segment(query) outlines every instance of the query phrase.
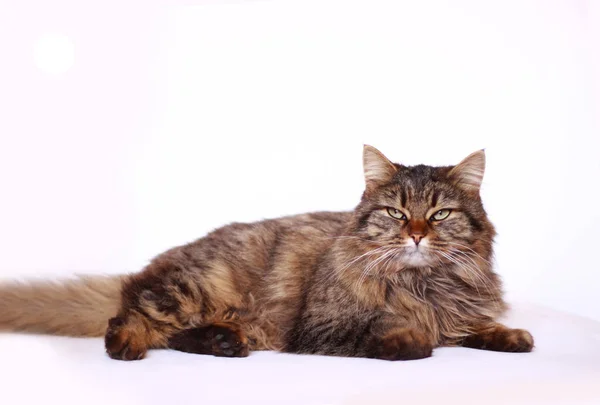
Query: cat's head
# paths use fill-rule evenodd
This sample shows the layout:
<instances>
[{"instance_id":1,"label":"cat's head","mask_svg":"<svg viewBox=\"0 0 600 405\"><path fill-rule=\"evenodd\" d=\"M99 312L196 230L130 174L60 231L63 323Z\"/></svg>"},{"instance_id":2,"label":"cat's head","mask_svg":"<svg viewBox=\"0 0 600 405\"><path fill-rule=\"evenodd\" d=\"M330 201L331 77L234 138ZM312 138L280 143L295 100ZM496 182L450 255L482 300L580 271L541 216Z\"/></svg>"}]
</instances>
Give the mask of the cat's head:
<instances>
[{"instance_id":1,"label":"cat's head","mask_svg":"<svg viewBox=\"0 0 600 405\"><path fill-rule=\"evenodd\" d=\"M403 267L432 267L438 264L456 262L468 265L475 259L490 260L492 243L495 232L483 208L479 192L485 169L485 154L483 150L476 151L455 166L435 167L423 165L407 166L393 163L375 148L365 145L363 159L366 188L361 201L355 211L354 237L380 247L380 253L376 257L386 256L381 260L382 264L388 259L401 263Z\"/></svg>"}]
</instances>

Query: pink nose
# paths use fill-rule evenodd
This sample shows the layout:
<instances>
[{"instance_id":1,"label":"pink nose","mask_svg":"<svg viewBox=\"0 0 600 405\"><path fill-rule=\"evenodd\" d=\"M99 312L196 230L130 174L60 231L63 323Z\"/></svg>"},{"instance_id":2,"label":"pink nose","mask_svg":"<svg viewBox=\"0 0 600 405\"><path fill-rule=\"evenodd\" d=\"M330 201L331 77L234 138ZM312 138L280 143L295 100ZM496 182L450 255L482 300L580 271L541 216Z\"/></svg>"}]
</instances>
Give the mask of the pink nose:
<instances>
[{"instance_id":1,"label":"pink nose","mask_svg":"<svg viewBox=\"0 0 600 405\"><path fill-rule=\"evenodd\" d=\"M415 243L417 246L423 238L427 235L428 231L427 224L422 220L415 220L410 222L409 221L408 233Z\"/></svg>"},{"instance_id":2,"label":"pink nose","mask_svg":"<svg viewBox=\"0 0 600 405\"><path fill-rule=\"evenodd\" d=\"M422 239L423 239L425 235L421 234L412 234L411 237L417 246L419 244Z\"/></svg>"}]
</instances>

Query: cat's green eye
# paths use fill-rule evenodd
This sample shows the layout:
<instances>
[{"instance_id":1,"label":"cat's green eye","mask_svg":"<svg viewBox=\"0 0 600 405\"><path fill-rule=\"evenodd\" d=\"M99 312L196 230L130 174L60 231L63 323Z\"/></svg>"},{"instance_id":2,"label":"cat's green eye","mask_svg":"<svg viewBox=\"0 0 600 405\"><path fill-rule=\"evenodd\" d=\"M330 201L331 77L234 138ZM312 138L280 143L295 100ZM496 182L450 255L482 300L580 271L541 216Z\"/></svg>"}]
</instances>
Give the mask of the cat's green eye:
<instances>
[{"instance_id":1,"label":"cat's green eye","mask_svg":"<svg viewBox=\"0 0 600 405\"><path fill-rule=\"evenodd\" d=\"M436 212L436 213L431 216L430 220L433 221L440 221L446 219L450 215L451 211L450 209L443 209Z\"/></svg>"},{"instance_id":2,"label":"cat's green eye","mask_svg":"<svg viewBox=\"0 0 600 405\"><path fill-rule=\"evenodd\" d=\"M402 220L406 220L407 219L406 215L399 210L396 209L391 207L388 207L387 209L387 213L392 217L396 219Z\"/></svg>"}]
</instances>

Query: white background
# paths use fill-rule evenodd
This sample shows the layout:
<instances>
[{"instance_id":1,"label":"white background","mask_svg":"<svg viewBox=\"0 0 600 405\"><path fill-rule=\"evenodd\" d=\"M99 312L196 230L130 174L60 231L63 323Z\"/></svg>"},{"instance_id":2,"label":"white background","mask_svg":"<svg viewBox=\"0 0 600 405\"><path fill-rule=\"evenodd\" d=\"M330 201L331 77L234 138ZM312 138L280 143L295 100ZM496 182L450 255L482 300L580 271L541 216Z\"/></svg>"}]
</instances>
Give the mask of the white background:
<instances>
[{"instance_id":1,"label":"white background","mask_svg":"<svg viewBox=\"0 0 600 405\"><path fill-rule=\"evenodd\" d=\"M598 126L600 85L599 30L600 3L592 1L458 1L438 2L287 0L233 2L135 1L4 1L0 7L0 273L5 278L136 271L162 250L194 239L227 222L255 220L308 211L353 209L362 191L361 144L370 143L401 163L454 164L476 149L486 148L488 165L483 192L484 203L498 230L497 265L511 300L525 300L600 319L597 229L600 225L598 178L600 174Z\"/></svg>"}]
</instances>

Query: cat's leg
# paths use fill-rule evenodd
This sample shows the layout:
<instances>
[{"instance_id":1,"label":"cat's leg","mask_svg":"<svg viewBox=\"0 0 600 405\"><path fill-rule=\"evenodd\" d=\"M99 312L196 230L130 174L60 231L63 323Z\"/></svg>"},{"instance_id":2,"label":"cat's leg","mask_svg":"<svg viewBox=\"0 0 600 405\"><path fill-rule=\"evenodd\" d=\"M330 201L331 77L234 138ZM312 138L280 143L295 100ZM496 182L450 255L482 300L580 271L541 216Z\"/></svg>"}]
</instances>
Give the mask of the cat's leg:
<instances>
[{"instance_id":1,"label":"cat's leg","mask_svg":"<svg viewBox=\"0 0 600 405\"><path fill-rule=\"evenodd\" d=\"M512 329L498 323L493 323L475 328L475 333L465 338L462 342L462 346L471 348L494 351L507 352L531 352L534 346L534 341L532 336L528 331L521 329Z\"/></svg>"},{"instance_id":2,"label":"cat's leg","mask_svg":"<svg viewBox=\"0 0 600 405\"><path fill-rule=\"evenodd\" d=\"M366 357L387 360L415 360L430 357L432 354L433 346L430 340L425 333L414 328L408 327L396 327L387 331L381 336L374 336L370 338L366 351Z\"/></svg>"},{"instance_id":3,"label":"cat's leg","mask_svg":"<svg viewBox=\"0 0 600 405\"><path fill-rule=\"evenodd\" d=\"M208 354L223 357L247 357L249 353L248 339L244 333L237 325L228 323L216 323L209 326L187 329L177 333L171 337L168 342L168 347L175 350L191 353L200 354Z\"/></svg>"},{"instance_id":4,"label":"cat's leg","mask_svg":"<svg viewBox=\"0 0 600 405\"><path fill-rule=\"evenodd\" d=\"M152 320L143 315L133 312L128 312L109 320L108 328L105 337L105 345L107 354L113 359L124 360L137 360L141 359L145 356L148 349L155 348L164 347L168 334L154 329Z\"/></svg>"},{"instance_id":5,"label":"cat's leg","mask_svg":"<svg viewBox=\"0 0 600 405\"><path fill-rule=\"evenodd\" d=\"M164 348L168 347L169 338L176 333L189 327L192 317L215 310L211 307L206 293L193 277L186 273L184 269L167 261L156 261L151 264L143 271L128 278L123 284L121 297L122 301L118 315L110 320L105 338L106 351L111 358L123 360L137 360L143 358L149 349Z\"/></svg>"},{"instance_id":6,"label":"cat's leg","mask_svg":"<svg viewBox=\"0 0 600 405\"><path fill-rule=\"evenodd\" d=\"M412 360L426 358L432 356L433 344L430 338L424 331L392 318L374 316L370 317L366 316L361 319L336 318L327 321L307 319L296 327L289 335L284 351L296 353L311 353L327 355L351 357L363 357L387 360Z\"/></svg>"}]
</instances>

